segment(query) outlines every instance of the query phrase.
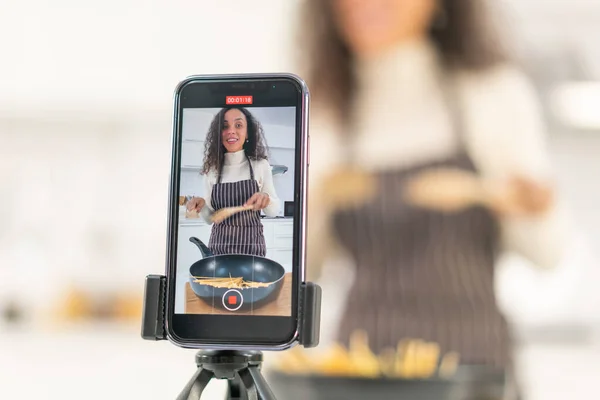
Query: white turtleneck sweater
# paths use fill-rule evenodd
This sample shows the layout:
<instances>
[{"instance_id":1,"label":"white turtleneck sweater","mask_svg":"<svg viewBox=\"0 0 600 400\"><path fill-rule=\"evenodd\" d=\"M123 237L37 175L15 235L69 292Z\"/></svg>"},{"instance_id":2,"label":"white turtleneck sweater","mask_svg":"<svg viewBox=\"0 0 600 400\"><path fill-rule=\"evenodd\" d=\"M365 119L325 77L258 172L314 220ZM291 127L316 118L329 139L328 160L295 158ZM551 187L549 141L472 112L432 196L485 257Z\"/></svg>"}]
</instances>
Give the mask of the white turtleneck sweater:
<instances>
[{"instance_id":1,"label":"white turtleneck sweater","mask_svg":"<svg viewBox=\"0 0 600 400\"><path fill-rule=\"evenodd\" d=\"M272 169L268 161L263 159L258 161L250 160L254 174L254 179L258 182L259 191L268 194L270 199L270 203L266 208L262 210L267 217L274 217L278 215L280 208L280 202L273 183ZM250 170L248 161L243 150L233 153L226 153L222 170L221 183L225 183L236 182L250 179ZM211 205L211 195L213 187L217 182L217 171L211 170L205 177L205 197L206 205L202 210L201 214L204 220L210 223L210 215L215 211Z\"/></svg>"},{"instance_id":2,"label":"white turtleneck sweater","mask_svg":"<svg viewBox=\"0 0 600 400\"><path fill-rule=\"evenodd\" d=\"M382 56L367 60L359 60L356 65L359 85L351 116L357 142L348 143L348 136L338 130L339 125L325 110L313 108L311 120L311 154L310 177L311 186L318 187L321 178L341 163L350 152L355 163L370 170L404 167L453 154L458 147L458 133L453 131L453 126L436 75L439 70L438 56L430 42L418 41L402 45ZM465 126L462 135L467 150L484 178L506 178L515 175L536 179L551 179L550 161L546 151L545 132L534 91L525 77L517 69L503 65L485 72L460 74L458 78L459 100ZM567 238L567 227L558 203L555 208L542 218L502 220L504 249L519 254L540 267L553 267L560 262ZM309 203L309 234L318 243L319 222L327 220Z\"/></svg>"}]
</instances>

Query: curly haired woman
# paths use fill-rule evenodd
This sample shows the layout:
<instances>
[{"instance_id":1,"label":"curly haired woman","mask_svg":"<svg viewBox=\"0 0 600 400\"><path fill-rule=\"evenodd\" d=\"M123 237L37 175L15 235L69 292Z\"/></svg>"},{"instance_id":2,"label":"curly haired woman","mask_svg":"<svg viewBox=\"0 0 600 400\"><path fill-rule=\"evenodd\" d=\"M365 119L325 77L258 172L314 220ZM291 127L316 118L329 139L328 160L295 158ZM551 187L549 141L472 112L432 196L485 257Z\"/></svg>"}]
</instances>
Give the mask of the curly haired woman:
<instances>
[{"instance_id":1,"label":"curly haired woman","mask_svg":"<svg viewBox=\"0 0 600 400\"><path fill-rule=\"evenodd\" d=\"M353 333L364 330L373 353L392 351L406 338L438 344L442 354L453 352L460 354L460 371L476 371L488 396L474 397L513 399L518 395L513 370L513 333L496 299L496 269L502 255L515 253L537 266L550 269L560 264L569 239L568 218L558 199L550 159L546 149L544 124L532 85L504 49L503 41L497 36L483 0L305 0L301 28L301 58L312 97L311 134L311 184L307 254L310 275L323 286L323 332L329 340L349 347ZM454 211L446 208L465 199L469 193L453 181L423 179L441 171L450 171L491 189L490 201L484 204L473 201ZM433 193L426 202L408 196L417 181ZM424 398L441 398L425 390Z\"/></svg>"},{"instance_id":2,"label":"curly haired woman","mask_svg":"<svg viewBox=\"0 0 600 400\"><path fill-rule=\"evenodd\" d=\"M214 118L209 129L205 145L205 155L202 173L205 177L205 198L195 196L187 204L187 209L198 211L207 222L211 223L211 216L215 211L226 207L253 206L252 209L238 213L217 224L213 225L208 246L214 254L243 254L265 257L266 247L260 215L261 210L266 216L274 217L278 214L280 205L273 183L271 167L267 159L267 149L262 126L247 109L238 107L222 109Z\"/></svg>"}]
</instances>

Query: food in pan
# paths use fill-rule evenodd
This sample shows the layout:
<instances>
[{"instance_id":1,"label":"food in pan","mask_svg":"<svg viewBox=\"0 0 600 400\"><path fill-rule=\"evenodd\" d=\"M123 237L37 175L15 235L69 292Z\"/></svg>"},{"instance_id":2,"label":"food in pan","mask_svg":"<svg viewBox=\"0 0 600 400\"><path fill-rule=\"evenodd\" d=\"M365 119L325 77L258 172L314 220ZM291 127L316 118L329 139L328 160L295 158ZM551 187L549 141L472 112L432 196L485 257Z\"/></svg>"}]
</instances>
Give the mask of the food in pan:
<instances>
[{"instance_id":1,"label":"food in pan","mask_svg":"<svg viewBox=\"0 0 600 400\"><path fill-rule=\"evenodd\" d=\"M373 353L368 344L368 337L365 331L356 331L351 336L348 349L336 342L324 355L312 354L308 355L299 347L288 350L277 359L277 369L288 374L348 377L379 378L424 379L436 377L447 379L454 375L459 365L460 357L457 352L450 352L442 356L439 344L413 339L405 339L400 341L395 349L391 348L384 350L378 355Z\"/></svg>"},{"instance_id":2,"label":"food in pan","mask_svg":"<svg viewBox=\"0 0 600 400\"><path fill-rule=\"evenodd\" d=\"M236 289L255 288L266 287L270 286L274 282L260 282L248 281L241 277L235 277L237 278L229 277L194 277L194 282L201 284L212 286L218 288Z\"/></svg>"},{"instance_id":3,"label":"food in pan","mask_svg":"<svg viewBox=\"0 0 600 400\"><path fill-rule=\"evenodd\" d=\"M439 374L441 377L448 378L452 376L458 367L460 360L460 355L455 352L448 352L443 358L440 364L439 369Z\"/></svg>"}]
</instances>

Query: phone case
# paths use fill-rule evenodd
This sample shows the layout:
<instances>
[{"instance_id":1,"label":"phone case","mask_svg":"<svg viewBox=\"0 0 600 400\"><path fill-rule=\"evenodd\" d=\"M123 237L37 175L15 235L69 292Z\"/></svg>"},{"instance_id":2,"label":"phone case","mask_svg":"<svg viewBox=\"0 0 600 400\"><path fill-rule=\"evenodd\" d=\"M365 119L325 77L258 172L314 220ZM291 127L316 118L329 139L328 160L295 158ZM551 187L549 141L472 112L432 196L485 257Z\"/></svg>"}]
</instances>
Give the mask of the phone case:
<instances>
[{"instance_id":1,"label":"phone case","mask_svg":"<svg viewBox=\"0 0 600 400\"><path fill-rule=\"evenodd\" d=\"M308 159L308 150L309 136L308 132L309 112L309 91L305 82L296 75L288 73L262 73L260 74L235 74L197 75L189 76L177 85L174 95L174 105L172 141L175 144L179 121L180 96L183 88L190 83L202 81L252 79L260 79L267 80L284 78L294 81L301 90L302 98L300 109L302 117L300 130L303 145L300 149L301 158L303 167L301 176L302 198L300 215L301 249L298 255L299 263L293 270L297 273L298 295L298 303L292 306L296 308L298 317L295 332L292 338L284 343L269 345L232 343L225 346L220 344L208 343L192 340L180 340L175 336L170 328L169 323L174 312L174 304L170 303L176 297L171 292L175 287L173 274L176 268L168 262L166 266L164 288L165 292L164 301L164 307L165 313L162 319L164 324L165 338L180 347L197 349L260 350L283 350L303 341L302 336L309 337L306 346L318 339L318 334L313 333L316 328L318 332L319 323L314 323L312 313L305 324L300 317L306 309L303 298L306 293L310 293L311 297L318 296L320 302L320 287L315 294L314 284L309 284L309 289L305 290L306 286L306 237L307 215ZM177 233L177 226L174 225L169 212L168 238ZM174 157L171 164L172 174L179 166ZM167 255L167 260L171 260L172 252L178 251L168 246ZM173 201L180 199L169 198L169 210L173 207ZM313 332L302 335L300 330L309 327L307 332ZM173 194L173 182L171 182L169 192ZM314 304L309 312L314 313ZM148 330L147 325L144 329Z\"/></svg>"}]
</instances>

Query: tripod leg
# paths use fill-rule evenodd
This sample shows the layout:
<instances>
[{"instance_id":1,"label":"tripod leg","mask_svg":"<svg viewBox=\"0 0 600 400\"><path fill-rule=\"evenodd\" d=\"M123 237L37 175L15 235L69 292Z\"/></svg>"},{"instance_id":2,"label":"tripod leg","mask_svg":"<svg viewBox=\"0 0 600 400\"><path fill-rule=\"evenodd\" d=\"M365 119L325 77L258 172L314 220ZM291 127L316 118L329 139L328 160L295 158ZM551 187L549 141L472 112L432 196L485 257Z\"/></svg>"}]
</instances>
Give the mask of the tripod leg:
<instances>
[{"instance_id":1,"label":"tripod leg","mask_svg":"<svg viewBox=\"0 0 600 400\"><path fill-rule=\"evenodd\" d=\"M248 400L276 400L274 395L265 379L264 378L258 366L254 365L241 370L238 372L244 386L248 393Z\"/></svg>"},{"instance_id":2,"label":"tripod leg","mask_svg":"<svg viewBox=\"0 0 600 400\"><path fill-rule=\"evenodd\" d=\"M242 385L241 380L238 375L233 379L228 380L228 396L226 400L248 400L247 393L245 389Z\"/></svg>"},{"instance_id":3,"label":"tripod leg","mask_svg":"<svg viewBox=\"0 0 600 400\"><path fill-rule=\"evenodd\" d=\"M211 371L204 369L200 367L184 388L177 398L177 400L200 400L203 391L214 375Z\"/></svg>"}]
</instances>

